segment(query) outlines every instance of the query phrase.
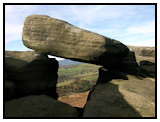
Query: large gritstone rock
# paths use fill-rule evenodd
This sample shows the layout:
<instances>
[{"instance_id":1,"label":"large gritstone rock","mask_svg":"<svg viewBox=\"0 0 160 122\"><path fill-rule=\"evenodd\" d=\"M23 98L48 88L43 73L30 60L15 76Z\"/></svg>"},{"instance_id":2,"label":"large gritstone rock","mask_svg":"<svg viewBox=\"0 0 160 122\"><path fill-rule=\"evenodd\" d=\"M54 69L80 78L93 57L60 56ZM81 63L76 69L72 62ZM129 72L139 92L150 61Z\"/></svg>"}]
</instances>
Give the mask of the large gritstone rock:
<instances>
[{"instance_id":1,"label":"large gritstone rock","mask_svg":"<svg viewBox=\"0 0 160 122\"><path fill-rule=\"evenodd\" d=\"M155 79L151 78L138 79L138 78L132 75L127 75L128 79L129 80L125 79L124 74L119 72L119 76L117 71L115 77L114 76L114 75L111 76L112 80L110 79L109 78L110 82L106 82L109 80L105 76L107 73L108 75L110 71L106 71L101 68L99 73L99 78L97 82L97 84L94 88L90 93L86 104L84 110L83 117L155 117Z\"/></svg>"},{"instance_id":2,"label":"large gritstone rock","mask_svg":"<svg viewBox=\"0 0 160 122\"><path fill-rule=\"evenodd\" d=\"M5 102L5 114L4 116L9 118L10 117L78 117L78 113L76 109L67 104L63 103L52 98L44 95L33 95L31 96L24 97L17 99L16 99L9 101Z\"/></svg>"},{"instance_id":3,"label":"large gritstone rock","mask_svg":"<svg viewBox=\"0 0 160 122\"><path fill-rule=\"evenodd\" d=\"M124 45L118 41L113 39L108 38L100 35L74 26L64 21L48 17L49 16L41 15L30 15L25 19L22 37L23 35L23 41L24 45L28 47L37 51L46 53L52 55L66 58L79 61L91 63L101 65L107 68L112 68L117 66L121 58L127 56L128 54L129 49Z\"/></svg>"},{"instance_id":4,"label":"large gritstone rock","mask_svg":"<svg viewBox=\"0 0 160 122\"><path fill-rule=\"evenodd\" d=\"M7 74L7 79L12 81L15 82L16 96L19 97L32 94L46 94L53 97L57 99L56 89L56 85L58 76L57 74L58 68L58 62L54 59L50 59L44 54L37 53L34 51L19 52L17 51L5 51L5 71Z\"/></svg>"},{"instance_id":5,"label":"large gritstone rock","mask_svg":"<svg viewBox=\"0 0 160 122\"><path fill-rule=\"evenodd\" d=\"M9 81L10 80L5 80L4 85L5 83L5 93L4 91L5 94L4 99L5 97L5 101L10 100L15 98L15 82Z\"/></svg>"},{"instance_id":6,"label":"large gritstone rock","mask_svg":"<svg viewBox=\"0 0 160 122\"><path fill-rule=\"evenodd\" d=\"M136 61L135 53L131 51L130 50L128 56L123 58L119 61L119 66L118 64L117 69L119 69L119 70L127 73L130 74L137 76L139 76L141 70L140 69L137 62Z\"/></svg>"},{"instance_id":7,"label":"large gritstone rock","mask_svg":"<svg viewBox=\"0 0 160 122\"><path fill-rule=\"evenodd\" d=\"M155 78L155 74L156 70L155 67L156 69L155 64L155 63L147 61L143 60L145 61L141 61L140 64L141 73L142 73L147 76L150 77Z\"/></svg>"}]
</instances>

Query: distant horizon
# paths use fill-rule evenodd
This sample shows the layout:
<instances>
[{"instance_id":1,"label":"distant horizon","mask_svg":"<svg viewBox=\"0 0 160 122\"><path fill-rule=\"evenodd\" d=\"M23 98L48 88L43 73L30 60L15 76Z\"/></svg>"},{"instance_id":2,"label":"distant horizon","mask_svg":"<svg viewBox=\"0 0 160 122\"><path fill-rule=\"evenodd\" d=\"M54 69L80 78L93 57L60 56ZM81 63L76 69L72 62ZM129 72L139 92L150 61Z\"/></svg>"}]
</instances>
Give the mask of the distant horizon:
<instances>
[{"instance_id":1,"label":"distant horizon","mask_svg":"<svg viewBox=\"0 0 160 122\"><path fill-rule=\"evenodd\" d=\"M54 58L59 61L66 60L70 60L72 59L63 58L56 56L55 56L48 54L48 58ZM144 47L155 48L155 45L154 47L146 46L133 46L135 47ZM28 51L36 51L28 48L30 50L25 50ZM18 51L16 50L4 50L7 51ZM127 46L131 46L133 45L125 45ZM26 51L21 51L24 52ZM72 61L74 61L73 59ZM79 61L78 60L78 62L79 62Z\"/></svg>"}]
</instances>

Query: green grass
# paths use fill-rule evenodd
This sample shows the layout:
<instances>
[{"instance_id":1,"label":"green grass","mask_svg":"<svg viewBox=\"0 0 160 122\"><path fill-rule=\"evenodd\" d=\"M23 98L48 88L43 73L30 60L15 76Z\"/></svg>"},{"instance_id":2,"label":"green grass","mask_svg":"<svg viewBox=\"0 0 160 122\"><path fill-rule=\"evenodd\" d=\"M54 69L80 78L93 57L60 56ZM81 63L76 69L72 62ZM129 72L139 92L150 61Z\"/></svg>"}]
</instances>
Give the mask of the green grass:
<instances>
[{"instance_id":1,"label":"green grass","mask_svg":"<svg viewBox=\"0 0 160 122\"><path fill-rule=\"evenodd\" d=\"M82 63L84 64L80 64L76 66L72 66L68 67L67 66L61 67L59 68L58 75L59 76L58 81L57 87L62 86L68 85L72 83L76 80L78 79L81 80L86 80L88 81L97 80L98 76L98 70L100 66L86 63Z\"/></svg>"},{"instance_id":2,"label":"green grass","mask_svg":"<svg viewBox=\"0 0 160 122\"><path fill-rule=\"evenodd\" d=\"M72 83L76 80L85 80L90 81L97 80L98 76L98 71L99 67L102 67L98 65L95 65L87 63L83 63L75 66L67 66L59 67L58 76L59 76L58 81L57 87L60 86L68 85ZM155 59L154 57L150 57L136 56L137 62L138 63L142 60L148 60L154 63Z\"/></svg>"},{"instance_id":3,"label":"green grass","mask_svg":"<svg viewBox=\"0 0 160 122\"><path fill-rule=\"evenodd\" d=\"M59 75L63 75L70 76L80 74L82 69L81 66L77 65L79 66L68 68L69 69L65 69L65 67L60 67L58 73Z\"/></svg>"},{"instance_id":4,"label":"green grass","mask_svg":"<svg viewBox=\"0 0 160 122\"><path fill-rule=\"evenodd\" d=\"M69 84L74 82L74 80L67 80L69 81L62 82L57 84L57 87L68 85L69 85Z\"/></svg>"},{"instance_id":5,"label":"green grass","mask_svg":"<svg viewBox=\"0 0 160 122\"><path fill-rule=\"evenodd\" d=\"M91 81L97 79L98 79L98 74L97 76L95 75L96 76L91 76L83 78L81 79L84 80Z\"/></svg>"}]
</instances>

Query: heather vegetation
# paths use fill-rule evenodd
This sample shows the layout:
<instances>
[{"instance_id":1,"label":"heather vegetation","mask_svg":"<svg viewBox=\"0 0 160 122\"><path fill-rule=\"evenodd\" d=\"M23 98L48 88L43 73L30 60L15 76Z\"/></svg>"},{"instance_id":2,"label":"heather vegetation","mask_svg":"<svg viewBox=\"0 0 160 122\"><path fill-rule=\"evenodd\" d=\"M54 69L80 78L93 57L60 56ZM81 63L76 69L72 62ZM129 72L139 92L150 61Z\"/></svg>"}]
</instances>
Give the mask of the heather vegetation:
<instances>
[{"instance_id":1,"label":"heather vegetation","mask_svg":"<svg viewBox=\"0 0 160 122\"><path fill-rule=\"evenodd\" d=\"M101 66L84 63L81 63L83 64L74 65L59 67L58 76L59 74L58 78L57 91L59 94L62 93L68 93L72 92L76 93L83 92L90 90L91 90L96 83L98 76L98 68Z\"/></svg>"}]
</instances>

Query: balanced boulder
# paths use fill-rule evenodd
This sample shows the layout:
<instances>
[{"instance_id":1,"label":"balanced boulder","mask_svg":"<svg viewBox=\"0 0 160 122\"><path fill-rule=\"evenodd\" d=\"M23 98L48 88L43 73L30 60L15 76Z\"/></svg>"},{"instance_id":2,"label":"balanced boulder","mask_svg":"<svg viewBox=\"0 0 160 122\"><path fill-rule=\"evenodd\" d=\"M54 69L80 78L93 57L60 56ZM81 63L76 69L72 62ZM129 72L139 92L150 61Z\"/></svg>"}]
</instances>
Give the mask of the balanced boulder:
<instances>
[{"instance_id":1,"label":"balanced boulder","mask_svg":"<svg viewBox=\"0 0 160 122\"><path fill-rule=\"evenodd\" d=\"M64 21L56 19L43 15L30 15L25 19L22 36L23 36L23 42L25 46L34 50L56 56L74 60L79 61L96 64L104 66L108 68L112 68L117 66L118 64L120 59L128 55L129 49L123 44L116 40L108 38L92 32L76 27Z\"/></svg>"},{"instance_id":2,"label":"balanced boulder","mask_svg":"<svg viewBox=\"0 0 160 122\"><path fill-rule=\"evenodd\" d=\"M46 56L48 55L38 53L34 51L18 52L20 51L5 51L5 71L7 74L7 79L12 81L15 82L16 90L16 96L19 97L32 94L46 94L53 97L57 99L56 89L56 85L58 76L57 74L58 68L58 62L54 59L50 59Z\"/></svg>"}]
</instances>

